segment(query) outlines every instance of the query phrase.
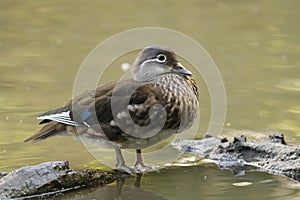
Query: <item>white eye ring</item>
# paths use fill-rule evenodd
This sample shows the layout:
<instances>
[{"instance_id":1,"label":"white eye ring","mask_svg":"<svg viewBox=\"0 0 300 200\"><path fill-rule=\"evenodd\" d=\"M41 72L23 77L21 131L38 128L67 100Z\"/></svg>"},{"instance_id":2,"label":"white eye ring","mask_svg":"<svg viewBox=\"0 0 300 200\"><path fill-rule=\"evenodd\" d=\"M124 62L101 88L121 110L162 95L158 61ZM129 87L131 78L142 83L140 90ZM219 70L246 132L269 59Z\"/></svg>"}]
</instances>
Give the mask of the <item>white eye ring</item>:
<instances>
[{"instance_id":1,"label":"white eye ring","mask_svg":"<svg viewBox=\"0 0 300 200\"><path fill-rule=\"evenodd\" d=\"M167 57L163 54L159 54L157 57L157 61L161 63L165 62L167 59Z\"/></svg>"}]
</instances>

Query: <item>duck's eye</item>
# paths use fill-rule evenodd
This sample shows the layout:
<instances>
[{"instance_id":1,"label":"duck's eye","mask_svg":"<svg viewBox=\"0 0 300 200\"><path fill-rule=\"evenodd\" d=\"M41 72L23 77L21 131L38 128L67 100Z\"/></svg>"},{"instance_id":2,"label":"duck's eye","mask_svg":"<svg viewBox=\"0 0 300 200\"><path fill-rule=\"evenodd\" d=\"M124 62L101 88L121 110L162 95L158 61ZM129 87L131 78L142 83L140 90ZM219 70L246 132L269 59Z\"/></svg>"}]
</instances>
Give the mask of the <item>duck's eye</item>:
<instances>
[{"instance_id":1,"label":"duck's eye","mask_svg":"<svg viewBox=\"0 0 300 200\"><path fill-rule=\"evenodd\" d=\"M158 62L161 62L162 63L166 61L167 59L167 57L163 54L159 54L157 57Z\"/></svg>"}]
</instances>

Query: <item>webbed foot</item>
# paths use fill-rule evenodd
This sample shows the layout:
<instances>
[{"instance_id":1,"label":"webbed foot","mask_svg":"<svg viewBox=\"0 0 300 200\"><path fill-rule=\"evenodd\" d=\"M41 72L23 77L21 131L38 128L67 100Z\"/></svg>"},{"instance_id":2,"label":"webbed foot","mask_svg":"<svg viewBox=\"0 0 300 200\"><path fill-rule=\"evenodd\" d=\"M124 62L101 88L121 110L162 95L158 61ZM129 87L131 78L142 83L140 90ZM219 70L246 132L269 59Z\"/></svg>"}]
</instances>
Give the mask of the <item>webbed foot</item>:
<instances>
[{"instance_id":1,"label":"webbed foot","mask_svg":"<svg viewBox=\"0 0 300 200\"><path fill-rule=\"evenodd\" d=\"M134 173L138 174L148 172L154 171L160 168L158 167L160 166L154 165L147 165L143 163L138 163L137 161L133 167Z\"/></svg>"}]
</instances>

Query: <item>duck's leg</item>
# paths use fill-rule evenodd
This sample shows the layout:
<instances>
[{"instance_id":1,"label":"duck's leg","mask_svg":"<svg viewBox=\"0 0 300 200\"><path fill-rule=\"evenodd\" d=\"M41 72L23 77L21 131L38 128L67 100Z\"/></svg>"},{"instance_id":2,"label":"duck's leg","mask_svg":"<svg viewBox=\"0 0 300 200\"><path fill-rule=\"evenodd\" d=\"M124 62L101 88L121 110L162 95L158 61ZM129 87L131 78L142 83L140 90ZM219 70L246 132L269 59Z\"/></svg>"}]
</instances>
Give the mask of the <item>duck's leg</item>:
<instances>
[{"instance_id":1,"label":"duck's leg","mask_svg":"<svg viewBox=\"0 0 300 200\"><path fill-rule=\"evenodd\" d=\"M136 149L136 162L134 166L140 165L144 165L144 161L141 153L141 149Z\"/></svg>"},{"instance_id":2,"label":"duck's leg","mask_svg":"<svg viewBox=\"0 0 300 200\"><path fill-rule=\"evenodd\" d=\"M123 171L129 174L132 174L132 172L130 168L125 165L125 163L124 159L122 155L121 148L119 145L115 145L116 161L116 166L117 170Z\"/></svg>"},{"instance_id":3,"label":"duck's leg","mask_svg":"<svg viewBox=\"0 0 300 200\"><path fill-rule=\"evenodd\" d=\"M141 173L149 171L152 171L158 168L159 168L159 166L153 165L146 165L144 164L144 160L141 153L141 149L136 149L136 162L134 166L135 173Z\"/></svg>"}]
</instances>

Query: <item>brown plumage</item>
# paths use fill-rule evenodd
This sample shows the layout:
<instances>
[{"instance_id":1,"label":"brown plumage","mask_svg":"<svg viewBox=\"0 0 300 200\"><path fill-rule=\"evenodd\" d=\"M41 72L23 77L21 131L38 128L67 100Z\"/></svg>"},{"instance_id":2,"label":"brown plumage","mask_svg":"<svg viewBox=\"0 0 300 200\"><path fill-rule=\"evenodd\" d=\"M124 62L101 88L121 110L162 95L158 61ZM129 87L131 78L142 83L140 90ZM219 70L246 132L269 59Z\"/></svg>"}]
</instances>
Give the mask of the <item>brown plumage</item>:
<instances>
[{"instance_id":1,"label":"brown plumage","mask_svg":"<svg viewBox=\"0 0 300 200\"><path fill-rule=\"evenodd\" d=\"M173 134L181 132L189 128L196 117L198 108L198 91L195 81L192 76L191 72L186 69L177 61L176 56L173 51L165 47L147 47L140 53L133 66L133 79L110 83L101 86L94 90L88 91L76 97L61 108L47 112L39 116L38 119L43 119L39 124L45 124L43 128L34 135L24 141L36 141L45 139L48 137L67 132L77 135L81 135L90 138L101 139L109 141L115 146L117 157L117 168L127 172L130 172L121 155L120 148L128 148L137 149L137 161L136 165L142 171L146 169L140 154L140 150L167 138ZM152 129L159 127L164 117L166 117L161 129L157 134L151 135ZM161 105L164 111L163 113L157 105ZM140 127L144 128L143 131L138 131Z\"/></svg>"}]
</instances>

